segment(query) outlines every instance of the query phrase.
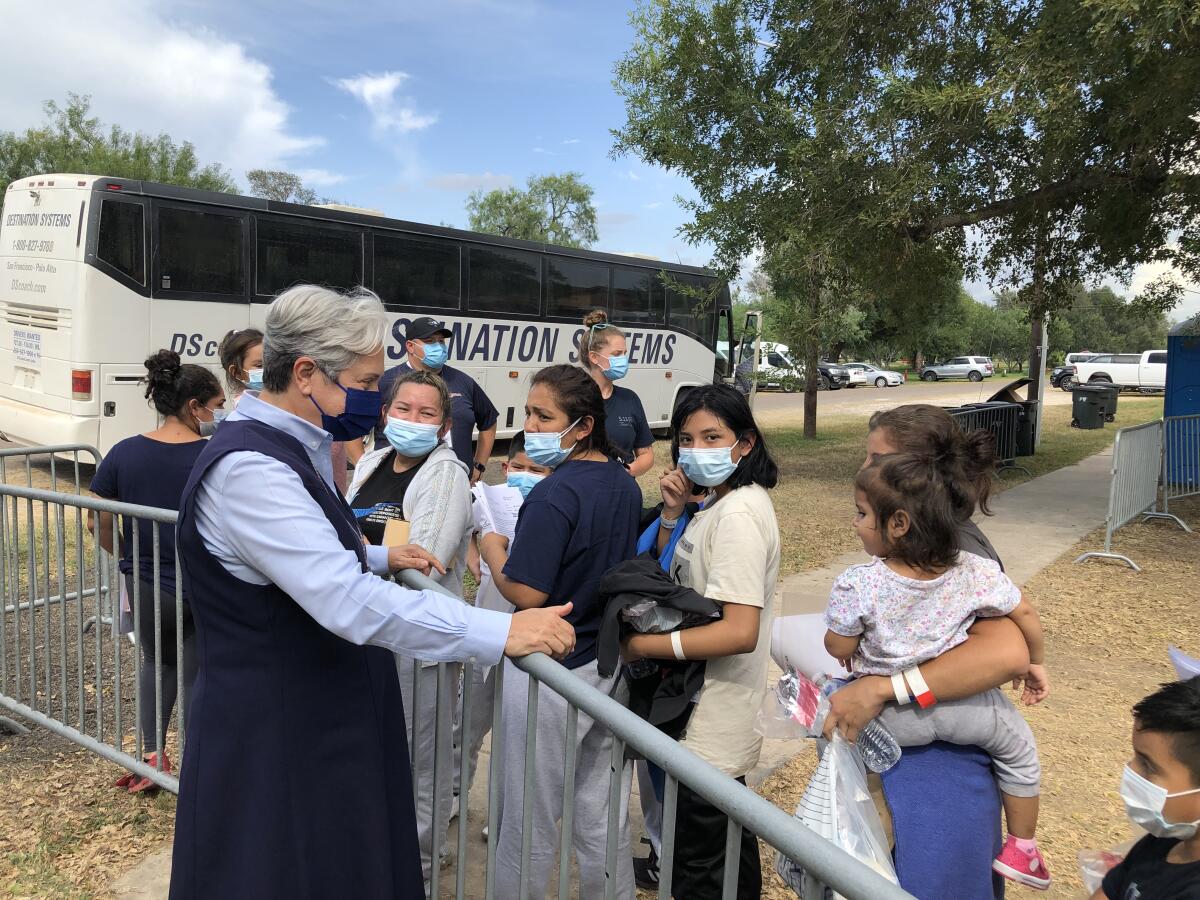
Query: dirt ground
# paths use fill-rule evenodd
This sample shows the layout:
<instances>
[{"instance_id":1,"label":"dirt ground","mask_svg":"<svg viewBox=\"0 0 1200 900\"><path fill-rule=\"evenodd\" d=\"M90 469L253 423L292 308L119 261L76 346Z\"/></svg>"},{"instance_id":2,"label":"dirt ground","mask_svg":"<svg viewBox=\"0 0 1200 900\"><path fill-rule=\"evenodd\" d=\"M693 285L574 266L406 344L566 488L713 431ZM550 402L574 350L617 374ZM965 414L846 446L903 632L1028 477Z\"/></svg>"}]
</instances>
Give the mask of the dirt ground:
<instances>
[{"instance_id":1,"label":"dirt ground","mask_svg":"<svg viewBox=\"0 0 1200 900\"><path fill-rule=\"evenodd\" d=\"M1075 857L1080 849L1109 848L1134 836L1117 793L1121 771L1130 754L1131 706L1161 683L1176 678L1167 656L1168 643L1200 656L1200 593L1195 586L1200 580L1200 501L1193 499L1172 507L1197 533L1188 534L1161 520L1127 526L1114 536L1114 550L1129 556L1144 569L1140 574L1116 562L1095 560L1076 565L1075 558L1085 551L1103 549L1103 530L1098 530L1025 585L1025 595L1039 608L1046 633L1052 693L1043 704L1025 711L1039 745L1044 778L1039 839L1054 881L1049 898L1080 898L1084 893ZM760 792L782 808L794 809L814 767L815 754L804 751L766 780ZM775 900L796 896L771 873L763 896ZM773 861L773 854L764 854L764 869ZM1012 896L1023 896L1023 889L1013 888Z\"/></svg>"}]
</instances>

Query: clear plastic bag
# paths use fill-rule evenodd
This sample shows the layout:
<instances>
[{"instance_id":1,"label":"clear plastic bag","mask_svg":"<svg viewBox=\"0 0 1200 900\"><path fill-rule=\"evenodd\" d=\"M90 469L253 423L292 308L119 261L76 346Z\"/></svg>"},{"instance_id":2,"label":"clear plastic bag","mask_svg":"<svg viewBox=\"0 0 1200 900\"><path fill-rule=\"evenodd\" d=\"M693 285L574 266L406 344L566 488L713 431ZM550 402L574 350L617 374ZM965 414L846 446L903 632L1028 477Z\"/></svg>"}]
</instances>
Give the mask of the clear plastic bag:
<instances>
[{"instance_id":1,"label":"clear plastic bag","mask_svg":"<svg viewBox=\"0 0 1200 900\"><path fill-rule=\"evenodd\" d=\"M858 754L839 734L835 734L822 756L819 764L795 812L795 817L815 832L862 862L895 884L899 883L893 864L887 839L874 802L867 785L865 769ZM819 881L794 861L778 852L774 868L785 883L806 900L827 900L841 897Z\"/></svg>"},{"instance_id":2,"label":"clear plastic bag","mask_svg":"<svg viewBox=\"0 0 1200 900\"><path fill-rule=\"evenodd\" d=\"M800 739L820 736L820 728L829 704L820 689L808 678L789 667L781 676L773 688L767 692L756 718L755 731L768 739Z\"/></svg>"},{"instance_id":3,"label":"clear plastic bag","mask_svg":"<svg viewBox=\"0 0 1200 900\"><path fill-rule=\"evenodd\" d=\"M1130 841L1107 850L1099 850L1087 849L1079 851L1078 858L1081 878L1089 895L1095 893L1101 886L1102 882L1108 871L1121 862L1132 846L1134 842Z\"/></svg>"},{"instance_id":4,"label":"clear plastic bag","mask_svg":"<svg viewBox=\"0 0 1200 900\"><path fill-rule=\"evenodd\" d=\"M620 617L639 633L666 633L678 629L686 616L682 611L669 607L660 607L658 603L650 598L631 605L620 612Z\"/></svg>"}]
</instances>

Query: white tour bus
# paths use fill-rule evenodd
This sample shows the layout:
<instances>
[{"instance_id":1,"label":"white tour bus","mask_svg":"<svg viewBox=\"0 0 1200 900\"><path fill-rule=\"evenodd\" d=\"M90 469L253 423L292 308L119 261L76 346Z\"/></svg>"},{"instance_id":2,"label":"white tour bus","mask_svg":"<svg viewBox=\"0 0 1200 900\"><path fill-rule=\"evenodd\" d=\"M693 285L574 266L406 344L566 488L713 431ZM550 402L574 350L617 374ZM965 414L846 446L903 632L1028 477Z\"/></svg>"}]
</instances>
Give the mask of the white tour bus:
<instances>
[{"instance_id":1,"label":"white tour bus","mask_svg":"<svg viewBox=\"0 0 1200 900\"><path fill-rule=\"evenodd\" d=\"M565 248L395 220L343 209L297 205L116 178L65 174L28 177L7 187L0 222L0 258L7 276L0 291L0 437L27 445L87 444L106 452L116 441L155 427L155 415L144 397L144 359L154 350L171 347L186 361L218 368L217 345L229 330L262 325L270 298L295 283L310 282L345 288L363 284L378 292L393 317L386 361L392 367L406 358L401 336L409 320L425 314L443 318L453 331L449 362L474 377L499 409L499 434L506 437L521 428L529 374L551 363L577 363L584 313L599 306L628 334L631 368L623 384L639 393L652 427L664 428L679 397L691 387L731 378L734 341L729 288L704 269L623 256Z\"/></svg>"}]
</instances>

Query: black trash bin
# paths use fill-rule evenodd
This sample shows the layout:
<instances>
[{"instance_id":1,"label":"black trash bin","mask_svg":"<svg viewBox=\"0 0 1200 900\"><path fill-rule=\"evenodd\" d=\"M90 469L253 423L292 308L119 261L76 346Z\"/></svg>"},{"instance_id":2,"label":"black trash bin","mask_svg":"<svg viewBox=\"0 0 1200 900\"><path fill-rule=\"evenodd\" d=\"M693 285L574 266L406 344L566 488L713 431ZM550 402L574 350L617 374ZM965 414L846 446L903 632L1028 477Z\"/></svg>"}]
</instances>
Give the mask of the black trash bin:
<instances>
[{"instance_id":1,"label":"black trash bin","mask_svg":"<svg viewBox=\"0 0 1200 900\"><path fill-rule=\"evenodd\" d=\"M1072 417L1071 426L1086 430L1091 430L1103 428L1107 406L1107 391L1088 385L1079 385L1071 387L1072 399Z\"/></svg>"},{"instance_id":2,"label":"black trash bin","mask_svg":"<svg viewBox=\"0 0 1200 900\"><path fill-rule=\"evenodd\" d=\"M1105 421L1109 422L1113 422L1115 418L1120 390L1119 386L1113 384L1093 382L1087 386L1100 391L1104 394L1105 414Z\"/></svg>"}]
</instances>

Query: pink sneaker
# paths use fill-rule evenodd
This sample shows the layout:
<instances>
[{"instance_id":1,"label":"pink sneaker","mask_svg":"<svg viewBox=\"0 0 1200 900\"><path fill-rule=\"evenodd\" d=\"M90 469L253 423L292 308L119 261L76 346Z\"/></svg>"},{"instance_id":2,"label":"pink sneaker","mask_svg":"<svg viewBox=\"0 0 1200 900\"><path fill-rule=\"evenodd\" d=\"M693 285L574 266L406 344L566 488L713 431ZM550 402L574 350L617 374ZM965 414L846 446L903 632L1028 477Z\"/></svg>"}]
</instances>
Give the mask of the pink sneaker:
<instances>
[{"instance_id":1,"label":"pink sneaker","mask_svg":"<svg viewBox=\"0 0 1200 900\"><path fill-rule=\"evenodd\" d=\"M1051 878L1040 851L1035 848L1031 854L1018 848L1014 837L1009 835L1001 852L992 865L993 870L1007 879L1019 884L1043 891L1049 889Z\"/></svg>"}]
</instances>

